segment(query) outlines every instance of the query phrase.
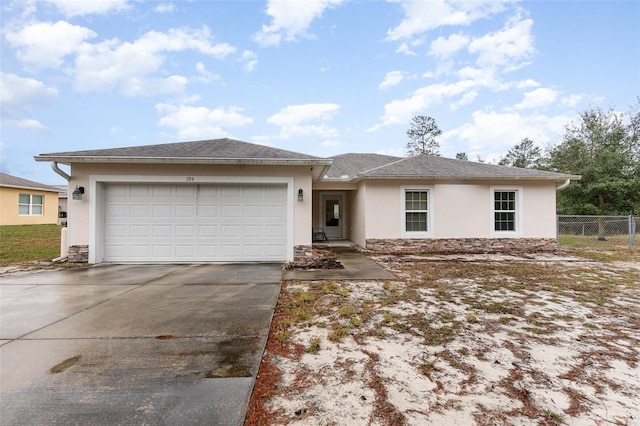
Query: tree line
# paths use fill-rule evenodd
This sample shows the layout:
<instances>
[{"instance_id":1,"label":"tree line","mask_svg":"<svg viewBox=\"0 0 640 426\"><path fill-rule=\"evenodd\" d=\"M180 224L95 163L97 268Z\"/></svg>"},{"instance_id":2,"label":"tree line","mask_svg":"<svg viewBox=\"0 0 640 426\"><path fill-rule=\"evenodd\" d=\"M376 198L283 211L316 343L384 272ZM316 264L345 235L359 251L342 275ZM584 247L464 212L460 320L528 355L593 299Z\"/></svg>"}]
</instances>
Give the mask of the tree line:
<instances>
[{"instance_id":1,"label":"tree line","mask_svg":"<svg viewBox=\"0 0 640 426\"><path fill-rule=\"evenodd\" d=\"M528 138L524 138L500 158L498 165L542 170L583 176L581 180L572 182L569 186L557 193L557 214L582 215L640 215L640 96L637 105L624 113L617 112L612 108L606 111L599 108L582 111L574 122L569 123L561 140L555 145L541 148ZM439 155L440 146L436 138L442 133L432 116L417 116L412 118L411 127L408 131L407 154L412 155L422 154ZM463 152L455 155L458 160L469 160L467 154Z\"/></svg>"}]
</instances>

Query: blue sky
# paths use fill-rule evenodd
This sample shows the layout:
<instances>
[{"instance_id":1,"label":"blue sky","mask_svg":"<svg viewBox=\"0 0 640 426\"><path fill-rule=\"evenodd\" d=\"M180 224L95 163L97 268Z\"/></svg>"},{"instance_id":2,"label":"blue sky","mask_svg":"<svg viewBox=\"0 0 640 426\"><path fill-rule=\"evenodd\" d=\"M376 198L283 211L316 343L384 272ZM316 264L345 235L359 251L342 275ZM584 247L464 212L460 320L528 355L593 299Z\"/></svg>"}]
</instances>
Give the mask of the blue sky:
<instances>
[{"instance_id":1,"label":"blue sky","mask_svg":"<svg viewBox=\"0 0 640 426\"><path fill-rule=\"evenodd\" d=\"M562 139L565 127L581 111L596 107L628 111L640 93L640 2L632 1L403 1L310 0L306 1L137 1L20 0L2 2L1 75L2 130L0 167L3 172L44 183L64 184L46 163L35 163L33 156L42 153L130 146L228 137L319 156L328 156L349 152L373 152L404 156L410 119L416 115L432 115L443 132L439 139L441 155L453 158L458 151L493 163L525 136L541 146L553 145Z\"/></svg>"}]
</instances>

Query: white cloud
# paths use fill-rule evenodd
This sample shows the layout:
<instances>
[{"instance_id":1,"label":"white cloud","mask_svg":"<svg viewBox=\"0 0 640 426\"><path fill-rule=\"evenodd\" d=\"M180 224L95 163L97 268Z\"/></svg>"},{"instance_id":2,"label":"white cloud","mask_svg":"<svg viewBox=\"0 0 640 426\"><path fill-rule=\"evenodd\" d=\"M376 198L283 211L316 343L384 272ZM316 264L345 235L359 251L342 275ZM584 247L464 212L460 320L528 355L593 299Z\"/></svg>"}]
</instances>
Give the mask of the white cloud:
<instances>
[{"instance_id":1,"label":"white cloud","mask_svg":"<svg viewBox=\"0 0 640 426\"><path fill-rule=\"evenodd\" d=\"M524 99L519 103L515 105L515 109L526 109L535 108L548 105L555 102L558 96L558 91L548 88L539 88L529 92L524 93Z\"/></svg>"},{"instance_id":2,"label":"white cloud","mask_svg":"<svg viewBox=\"0 0 640 426\"><path fill-rule=\"evenodd\" d=\"M197 64L196 62L196 70L200 75L200 76L196 78L200 81L207 83L216 80L220 80L221 78L219 75L212 73L206 69L206 67L202 62L198 62Z\"/></svg>"},{"instance_id":3,"label":"white cloud","mask_svg":"<svg viewBox=\"0 0 640 426\"><path fill-rule=\"evenodd\" d=\"M580 103L584 98L584 95L568 95L570 96L563 97L561 100L562 104L566 106L573 107Z\"/></svg>"},{"instance_id":4,"label":"white cloud","mask_svg":"<svg viewBox=\"0 0 640 426\"><path fill-rule=\"evenodd\" d=\"M396 53L400 53L404 54L408 56L416 56L417 54L410 48L408 43L404 42L400 44L396 50Z\"/></svg>"},{"instance_id":5,"label":"white cloud","mask_svg":"<svg viewBox=\"0 0 640 426\"><path fill-rule=\"evenodd\" d=\"M170 13L175 11L176 9L175 5L172 3L160 3L156 6L155 11L158 13Z\"/></svg>"},{"instance_id":6,"label":"white cloud","mask_svg":"<svg viewBox=\"0 0 640 426\"><path fill-rule=\"evenodd\" d=\"M445 38L441 36L432 42L430 46L429 53L430 55L442 58L448 58L468 45L470 38L463 34L460 33L456 34L451 34L449 37Z\"/></svg>"},{"instance_id":7,"label":"white cloud","mask_svg":"<svg viewBox=\"0 0 640 426\"><path fill-rule=\"evenodd\" d=\"M50 129L46 126L37 120L30 118L24 118L11 123L15 125L24 129L30 130L34 130L40 132L44 132Z\"/></svg>"},{"instance_id":8,"label":"white cloud","mask_svg":"<svg viewBox=\"0 0 640 426\"><path fill-rule=\"evenodd\" d=\"M307 31L314 19L321 17L324 11L328 8L335 7L345 0L309 0L305 1L289 0L269 0L267 5L266 12L271 18L271 23L268 25L263 25L260 31L254 35L254 40L260 45L264 47L269 46L277 46L283 41L289 42L296 41L298 37L309 37Z\"/></svg>"},{"instance_id":9,"label":"white cloud","mask_svg":"<svg viewBox=\"0 0 640 426\"><path fill-rule=\"evenodd\" d=\"M5 37L10 47L17 49L16 56L20 61L37 68L57 68L62 65L66 56L73 54L78 50L85 40L95 37L98 34L87 28L70 24L64 21L59 21L54 23L46 22L40 22L26 26L16 32L6 32Z\"/></svg>"},{"instance_id":10,"label":"white cloud","mask_svg":"<svg viewBox=\"0 0 640 426\"><path fill-rule=\"evenodd\" d=\"M178 138L182 140L205 139L225 137L229 136L229 132L224 128L233 127L240 127L252 123L253 119L242 114L243 109L238 107L232 106L226 108L222 107L211 109L204 107L200 107L184 105L175 105L160 103L155 106L156 110L161 116L158 125L164 127L170 127L176 130Z\"/></svg>"},{"instance_id":11,"label":"white cloud","mask_svg":"<svg viewBox=\"0 0 640 426\"><path fill-rule=\"evenodd\" d=\"M37 104L48 104L58 96L58 90L53 87L48 87L40 81L30 78L23 78L11 73L0 72L0 103L2 104L3 110L8 109L22 109L30 105Z\"/></svg>"},{"instance_id":12,"label":"white cloud","mask_svg":"<svg viewBox=\"0 0 640 426\"><path fill-rule=\"evenodd\" d=\"M384 90L396 86L406 77L407 73L402 71L391 71L386 74L384 81L379 84L378 89Z\"/></svg>"},{"instance_id":13,"label":"white cloud","mask_svg":"<svg viewBox=\"0 0 640 426\"><path fill-rule=\"evenodd\" d=\"M240 59L241 62L244 62L244 67L243 65L244 70L248 72L252 72L254 70L258 63L257 55L253 52L248 50L244 50Z\"/></svg>"},{"instance_id":14,"label":"white cloud","mask_svg":"<svg viewBox=\"0 0 640 426\"><path fill-rule=\"evenodd\" d=\"M478 19L503 11L505 6L510 0L485 0L467 1L445 0L417 1L413 0L401 0L400 3L405 15L403 21L396 27L387 31L387 40L394 41L409 39L426 31L449 25L468 25Z\"/></svg>"},{"instance_id":15,"label":"white cloud","mask_svg":"<svg viewBox=\"0 0 640 426\"><path fill-rule=\"evenodd\" d=\"M129 7L126 0L46 0L47 3L55 5L59 11L67 17L71 17L92 14L104 14L116 11L122 11L128 9Z\"/></svg>"},{"instance_id":16,"label":"white cloud","mask_svg":"<svg viewBox=\"0 0 640 426\"><path fill-rule=\"evenodd\" d=\"M478 82L471 80L462 80L455 83L439 83L427 86L414 91L410 97L398 100L394 100L385 105L385 111L380 123L366 130L369 131L376 131L382 127L394 124L409 123L412 116L423 113L431 106L441 103L446 99L462 95L478 86ZM469 101L471 99L463 97L463 100ZM458 101L459 104L464 101Z\"/></svg>"},{"instance_id":17,"label":"white cloud","mask_svg":"<svg viewBox=\"0 0 640 426\"><path fill-rule=\"evenodd\" d=\"M552 142L557 135L563 133L566 124L570 121L572 117L562 116L549 116L537 114L525 115L515 112L506 112L484 111L473 112L471 121L457 128L443 133L441 137L443 141L453 140L466 142L472 152L492 150L503 152L520 142L523 138L527 137L533 140L539 146Z\"/></svg>"},{"instance_id":18,"label":"white cloud","mask_svg":"<svg viewBox=\"0 0 640 426\"><path fill-rule=\"evenodd\" d=\"M267 119L267 122L280 126L280 131L279 138L286 139L295 136L320 136L327 139L336 139L338 135L338 131L323 124L314 124L309 122L323 122L331 120L340 108L339 105L331 103L317 103L313 104L291 105L284 108L280 111Z\"/></svg>"},{"instance_id":19,"label":"white cloud","mask_svg":"<svg viewBox=\"0 0 640 426\"><path fill-rule=\"evenodd\" d=\"M14 126L29 130L44 132L50 130L39 121L34 119L28 119L24 119L14 120L3 120L3 124L6 125Z\"/></svg>"},{"instance_id":20,"label":"white cloud","mask_svg":"<svg viewBox=\"0 0 640 426\"><path fill-rule=\"evenodd\" d=\"M102 91L117 88L126 95L133 96L163 93L175 93L180 86L184 87L186 80L180 76L158 79L150 78L149 75L158 72L165 60L163 53L194 50L221 60L235 52L235 48L225 43L212 44L209 29L193 30L186 28L171 29L165 33L153 31L147 33L133 42L124 42L114 39L91 45L86 43L79 49L76 64L75 89L81 91ZM153 83L163 83L155 88Z\"/></svg>"},{"instance_id":21,"label":"white cloud","mask_svg":"<svg viewBox=\"0 0 640 426\"><path fill-rule=\"evenodd\" d=\"M481 67L499 68L505 71L511 71L520 68L528 63L535 53L534 41L530 31L534 22L530 19L523 19L518 15L508 21L503 29L474 39L469 43L468 52L478 54L477 64Z\"/></svg>"}]
</instances>

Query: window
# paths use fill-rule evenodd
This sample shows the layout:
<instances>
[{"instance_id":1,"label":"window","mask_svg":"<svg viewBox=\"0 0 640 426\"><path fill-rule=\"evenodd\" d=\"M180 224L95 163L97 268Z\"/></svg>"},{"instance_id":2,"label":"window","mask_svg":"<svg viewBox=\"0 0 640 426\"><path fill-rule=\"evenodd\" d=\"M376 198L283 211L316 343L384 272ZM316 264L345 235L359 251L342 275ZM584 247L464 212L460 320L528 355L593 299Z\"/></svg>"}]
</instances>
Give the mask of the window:
<instances>
[{"instance_id":1,"label":"window","mask_svg":"<svg viewBox=\"0 0 640 426\"><path fill-rule=\"evenodd\" d=\"M404 217L404 221L402 225L402 235L406 237L429 237L432 231L431 196L431 189L422 187L403 187L403 196L402 213Z\"/></svg>"},{"instance_id":2,"label":"window","mask_svg":"<svg viewBox=\"0 0 640 426\"><path fill-rule=\"evenodd\" d=\"M428 231L428 223L427 219L428 211L428 191L405 191L405 213L406 217L405 224L405 230L408 232L424 232Z\"/></svg>"},{"instance_id":3,"label":"window","mask_svg":"<svg viewBox=\"0 0 640 426\"><path fill-rule=\"evenodd\" d=\"M521 203L520 198L521 190L513 189L493 188L493 231L497 233L510 233L515 234L521 232L520 217L520 209Z\"/></svg>"},{"instance_id":4,"label":"window","mask_svg":"<svg viewBox=\"0 0 640 426\"><path fill-rule=\"evenodd\" d=\"M19 194L19 215L43 215L43 195Z\"/></svg>"}]
</instances>

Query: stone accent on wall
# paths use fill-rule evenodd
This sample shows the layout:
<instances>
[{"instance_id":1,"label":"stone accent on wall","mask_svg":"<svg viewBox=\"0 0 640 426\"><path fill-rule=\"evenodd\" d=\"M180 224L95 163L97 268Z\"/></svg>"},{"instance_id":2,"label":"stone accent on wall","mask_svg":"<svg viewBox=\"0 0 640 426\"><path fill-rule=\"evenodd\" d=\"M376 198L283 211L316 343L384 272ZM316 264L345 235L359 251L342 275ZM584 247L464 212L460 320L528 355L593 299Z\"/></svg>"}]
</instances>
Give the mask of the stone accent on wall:
<instances>
[{"instance_id":1,"label":"stone accent on wall","mask_svg":"<svg viewBox=\"0 0 640 426\"><path fill-rule=\"evenodd\" d=\"M88 254L89 250L88 245L75 245L69 247L68 252L68 263L88 263Z\"/></svg>"},{"instance_id":2,"label":"stone accent on wall","mask_svg":"<svg viewBox=\"0 0 640 426\"><path fill-rule=\"evenodd\" d=\"M296 245L298 246L294 246L294 263L303 263L310 257L312 257L312 246L310 245Z\"/></svg>"},{"instance_id":3,"label":"stone accent on wall","mask_svg":"<svg viewBox=\"0 0 640 426\"><path fill-rule=\"evenodd\" d=\"M436 253L464 253L469 254L492 253L506 253L553 252L557 250L558 246L556 239L542 238L471 238L467 239L366 239L366 248L374 252L393 254Z\"/></svg>"}]
</instances>

